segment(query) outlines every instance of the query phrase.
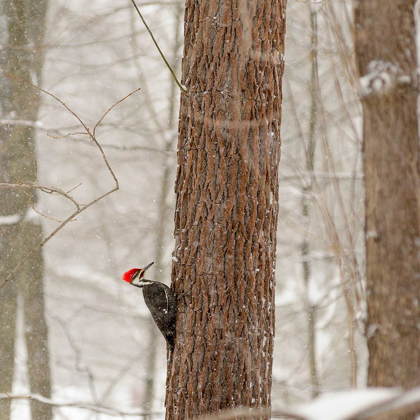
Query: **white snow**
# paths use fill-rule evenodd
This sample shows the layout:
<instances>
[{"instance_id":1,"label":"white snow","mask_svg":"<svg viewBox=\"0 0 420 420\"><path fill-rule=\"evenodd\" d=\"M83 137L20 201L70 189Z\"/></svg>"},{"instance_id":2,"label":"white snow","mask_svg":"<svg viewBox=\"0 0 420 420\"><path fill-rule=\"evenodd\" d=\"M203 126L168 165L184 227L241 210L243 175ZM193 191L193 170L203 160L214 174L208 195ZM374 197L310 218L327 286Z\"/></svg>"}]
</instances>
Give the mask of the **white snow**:
<instances>
[{"instance_id":1,"label":"white snow","mask_svg":"<svg viewBox=\"0 0 420 420\"><path fill-rule=\"evenodd\" d=\"M371 238L375 238L375 239L379 237L379 235L377 231L371 231L373 230L366 232L366 240L367 240Z\"/></svg>"},{"instance_id":2,"label":"white snow","mask_svg":"<svg viewBox=\"0 0 420 420\"><path fill-rule=\"evenodd\" d=\"M0 119L0 124L9 125L15 125L28 126L32 126L38 128L39 128L43 127L43 123L40 121L21 120L13 119Z\"/></svg>"},{"instance_id":3,"label":"white snow","mask_svg":"<svg viewBox=\"0 0 420 420\"><path fill-rule=\"evenodd\" d=\"M381 404L387 403L396 398L402 395L402 390L393 388L392 389L382 388L370 388L368 389L328 393L306 404L300 405L290 410L290 411L299 415L309 420L343 420L352 418L365 410Z\"/></svg>"},{"instance_id":4,"label":"white snow","mask_svg":"<svg viewBox=\"0 0 420 420\"><path fill-rule=\"evenodd\" d=\"M39 224L41 223L41 217L33 208L29 207L25 215L24 220L26 221L30 221L34 223Z\"/></svg>"},{"instance_id":5,"label":"white snow","mask_svg":"<svg viewBox=\"0 0 420 420\"><path fill-rule=\"evenodd\" d=\"M359 79L360 89L359 94L363 97L373 94L378 93L382 94L386 93L395 87L396 85L407 84L411 84L411 77L408 75L403 73L402 69L390 62L381 60L372 60L368 66L368 73Z\"/></svg>"},{"instance_id":6,"label":"white snow","mask_svg":"<svg viewBox=\"0 0 420 420\"><path fill-rule=\"evenodd\" d=\"M18 214L13 214L15 215L1 216L0 217L0 225L9 225L18 223L20 220L20 215Z\"/></svg>"}]
</instances>

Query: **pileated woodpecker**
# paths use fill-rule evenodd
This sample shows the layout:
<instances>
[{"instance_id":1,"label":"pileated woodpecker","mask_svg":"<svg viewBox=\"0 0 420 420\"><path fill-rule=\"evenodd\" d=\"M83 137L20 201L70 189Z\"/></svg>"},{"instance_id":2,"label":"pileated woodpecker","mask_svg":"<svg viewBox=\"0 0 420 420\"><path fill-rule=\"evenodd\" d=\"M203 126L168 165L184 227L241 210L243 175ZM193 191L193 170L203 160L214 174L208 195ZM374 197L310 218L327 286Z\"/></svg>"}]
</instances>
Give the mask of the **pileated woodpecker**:
<instances>
[{"instance_id":1,"label":"pileated woodpecker","mask_svg":"<svg viewBox=\"0 0 420 420\"><path fill-rule=\"evenodd\" d=\"M160 282L145 279L145 273L154 263L152 262L144 268L134 268L124 273L122 279L132 285L143 289L143 294L146 305L147 305L156 324L168 343L171 354L174 348L175 342L176 299L175 295L168 286Z\"/></svg>"}]
</instances>

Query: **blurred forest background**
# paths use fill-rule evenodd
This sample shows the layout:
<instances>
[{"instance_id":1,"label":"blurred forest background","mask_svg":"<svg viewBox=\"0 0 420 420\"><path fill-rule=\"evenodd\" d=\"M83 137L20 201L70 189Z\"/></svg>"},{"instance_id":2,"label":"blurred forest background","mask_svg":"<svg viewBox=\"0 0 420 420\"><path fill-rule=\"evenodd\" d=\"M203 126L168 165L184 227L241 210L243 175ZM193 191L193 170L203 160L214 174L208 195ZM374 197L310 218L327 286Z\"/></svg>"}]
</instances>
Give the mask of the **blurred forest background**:
<instances>
[{"instance_id":1,"label":"blurred forest background","mask_svg":"<svg viewBox=\"0 0 420 420\"><path fill-rule=\"evenodd\" d=\"M32 80L62 100L91 128L114 103L138 87L142 89L117 106L98 127L96 135L120 183L120 190L80 214L44 247L45 315L48 328L52 390L52 398L61 401L80 401L119 410L162 412L165 392L166 347L147 310L140 292L120 280L124 271L156 261L147 277L169 283L171 262L179 91L130 2L65 0L48 3L43 44L30 53L43 59L42 81L32 73ZM290 0L287 9L286 66L283 82L282 157L280 165L280 207L277 256L276 327L272 398L274 408L310 399L323 392L366 385L366 347L363 331L364 308L364 285L363 178L361 170L361 108L355 89L352 0L340 0L312 4ZM1 131L20 125L36 129L36 164L40 184L68 191L80 203L88 203L115 185L98 149L85 135L58 138L82 130L75 118L52 97L36 92L42 102L35 120L20 120L3 105L0 117ZM179 75L182 53L183 1L144 1L139 6L169 61ZM25 293L18 293L17 334L13 394L29 394L28 353L24 338L29 329L24 319L32 318L36 327L38 313L24 315ZM49 218L31 212L31 220L41 220L45 237L55 228L74 211L74 204L64 197L36 191L35 208ZM109 416L68 406L54 408L55 419L105 419ZM6 11L8 0L0 0L0 62L4 66L4 46L8 44ZM28 400L12 400L12 419L30 418ZM2 228L16 222L2 210ZM0 77L2 97L7 90L4 73ZM31 282L30 270L24 281Z\"/></svg>"}]
</instances>

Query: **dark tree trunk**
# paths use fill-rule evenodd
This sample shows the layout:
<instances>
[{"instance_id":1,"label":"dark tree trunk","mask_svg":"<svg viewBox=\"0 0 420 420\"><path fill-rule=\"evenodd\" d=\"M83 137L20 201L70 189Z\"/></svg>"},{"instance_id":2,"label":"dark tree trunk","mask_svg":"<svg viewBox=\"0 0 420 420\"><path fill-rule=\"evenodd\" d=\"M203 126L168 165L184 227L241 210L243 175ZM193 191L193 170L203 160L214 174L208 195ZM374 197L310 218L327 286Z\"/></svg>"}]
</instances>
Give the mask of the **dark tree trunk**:
<instances>
[{"instance_id":1,"label":"dark tree trunk","mask_svg":"<svg viewBox=\"0 0 420 420\"><path fill-rule=\"evenodd\" d=\"M415 40L414 0L396 0L389 2L373 0L358 2L356 9L356 50L363 91L364 166L366 195L366 263L368 314L367 334L369 354L368 385L373 386L399 386L409 388L420 385L420 221L420 182L417 107L418 98L417 59Z\"/></svg>"},{"instance_id":2,"label":"dark tree trunk","mask_svg":"<svg viewBox=\"0 0 420 420\"><path fill-rule=\"evenodd\" d=\"M45 316L43 285L44 268L41 250L30 261L26 262L14 279L0 291L1 322L0 327L0 364L1 392L11 392L14 366L14 343L18 293L22 298L24 311L25 331L28 359L28 370L31 392L50 397L51 388L47 327ZM1 119L23 121L23 123L4 124L0 129L0 182L37 181L36 166L35 131L33 124L36 120L39 107L39 93L21 80L4 78L4 74L0 78L2 92L1 104ZM40 80L43 61L43 43L47 2L43 0L32 2L21 0L5 0L0 3L7 18L7 34L1 34L6 38L3 43L7 46L1 59L6 69L21 79L40 84ZM12 223L1 226L1 256L0 275L2 279L19 263L22 258L42 240L42 228L39 218L30 217L31 204L36 204L36 192L22 189L2 190L1 195L0 216L11 216ZM32 419L43 420L52 419L52 407L32 400L31 405ZM0 419L8 419L10 415L10 402L6 401L0 405Z\"/></svg>"},{"instance_id":3,"label":"dark tree trunk","mask_svg":"<svg viewBox=\"0 0 420 420\"><path fill-rule=\"evenodd\" d=\"M177 199L175 222L176 247L173 259L173 288L178 297L177 337L173 361L168 367L167 420L184 419L233 407L270 407L270 401L274 324L274 278L278 205L278 167L280 156L281 84L283 65L286 0L256 0L252 1L212 0L207 1L187 0L185 18L185 43L183 65L183 82L188 90L188 95L182 94L180 116L176 189Z\"/></svg>"}]
</instances>

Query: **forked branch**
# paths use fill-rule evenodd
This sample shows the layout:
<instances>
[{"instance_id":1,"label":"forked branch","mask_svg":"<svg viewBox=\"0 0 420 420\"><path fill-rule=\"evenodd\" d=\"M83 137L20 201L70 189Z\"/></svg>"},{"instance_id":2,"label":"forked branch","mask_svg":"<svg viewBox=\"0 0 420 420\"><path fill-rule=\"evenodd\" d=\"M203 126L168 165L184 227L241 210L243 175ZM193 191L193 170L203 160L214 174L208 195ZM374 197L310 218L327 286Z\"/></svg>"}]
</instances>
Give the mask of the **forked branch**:
<instances>
[{"instance_id":1,"label":"forked branch","mask_svg":"<svg viewBox=\"0 0 420 420\"><path fill-rule=\"evenodd\" d=\"M79 121L84 130L83 134L88 135L90 139L100 151L103 160L114 181L114 187L86 204L80 204L71 196L66 192L53 187L45 187L41 186L37 183L28 183L22 182L14 184L0 184L0 188L37 188L50 194L60 194L73 202L77 209L65 220L60 222L59 226L55 229L42 241L23 258L10 272L0 285L0 289L4 287L25 262L40 249L71 221L77 216L84 211L106 197L119 189L119 182L110 164L109 163L102 147L96 138L96 130L107 114L117 105L141 89L136 89L114 104L104 113L95 125L92 132L81 118L61 100L51 93L23 79L16 75L9 72L1 66L0 68L8 77L17 80L18 82L27 84L51 97L58 102Z\"/></svg>"}]
</instances>

